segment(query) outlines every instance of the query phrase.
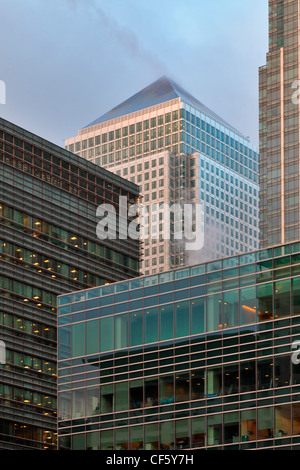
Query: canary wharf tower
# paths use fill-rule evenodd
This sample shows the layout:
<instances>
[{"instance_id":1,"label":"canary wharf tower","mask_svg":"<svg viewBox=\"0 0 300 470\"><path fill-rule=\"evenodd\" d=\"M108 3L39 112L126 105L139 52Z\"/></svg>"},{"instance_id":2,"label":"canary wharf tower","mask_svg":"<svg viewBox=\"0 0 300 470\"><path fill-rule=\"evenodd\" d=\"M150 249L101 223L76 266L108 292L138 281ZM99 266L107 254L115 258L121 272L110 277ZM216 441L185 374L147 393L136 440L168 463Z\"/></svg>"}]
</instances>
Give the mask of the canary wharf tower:
<instances>
[{"instance_id":1,"label":"canary wharf tower","mask_svg":"<svg viewBox=\"0 0 300 470\"><path fill-rule=\"evenodd\" d=\"M300 177L299 162L299 82L300 74L299 67L300 61L299 36L300 2L296 0L269 0L269 49L265 66L260 69L260 214L260 246L264 247L300 239L300 230L299 181Z\"/></svg>"},{"instance_id":2,"label":"canary wharf tower","mask_svg":"<svg viewBox=\"0 0 300 470\"><path fill-rule=\"evenodd\" d=\"M139 185L143 204L149 208L150 224L158 223L154 235L144 241L144 250L141 270L144 275L155 274L176 267L188 265L196 260L207 261L258 248L258 189L259 155L250 140L172 80L166 77L162 77L80 130L76 136L66 140L66 149ZM183 244L164 239L164 226L157 214L152 212L152 207L164 204L169 207L176 203L202 204L204 208L205 239L203 249L187 253ZM174 222L171 231L177 230Z\"/></svg>"}]
</instances>

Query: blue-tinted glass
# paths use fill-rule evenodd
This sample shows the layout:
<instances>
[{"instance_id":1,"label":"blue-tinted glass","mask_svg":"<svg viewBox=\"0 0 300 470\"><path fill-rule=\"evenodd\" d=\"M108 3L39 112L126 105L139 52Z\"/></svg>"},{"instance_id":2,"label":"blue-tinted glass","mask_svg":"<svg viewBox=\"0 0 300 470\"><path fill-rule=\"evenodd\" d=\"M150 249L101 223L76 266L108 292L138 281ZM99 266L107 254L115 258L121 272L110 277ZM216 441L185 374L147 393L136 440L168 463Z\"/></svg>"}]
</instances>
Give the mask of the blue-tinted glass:
<instances>
[{"instance_id":1,"label":"blue-tinted glass","mask_svg":"<svg viewBox=\"0 0 300 470\"><path fill-rule=\"evenodd\" d=\"M59 346L58 351L58 359L60 360L65 359L71 357L71 325L70 325L58 328L58 342Z\"/></svg>"},{"instance_id":2,"label":"blue-tinted glass","mask_svg":"<svg viewBox=\"0 0 300 470\"><path fill-rule=\"evenodd\" d=\"M175 290L179 289L183 289L189 287L189 278L185 278L185 279L174 281L174 288Z\"/></svg>"},{"instance_id":3,"label":"blue-tinted glass","mask_svg":"<svg viewBox=\"0 0 300 470\"><path fill-rule=\"evenodd\" d=\"M128 347L128 314L126 313L127 314L117 315L114 317L115 321L115 327L114 325L115 331L115 349L122 349Z\"/></svg>"},{"instance_id":4,"label":"blue-tinted glass","mask_svg":"<svg viewBox=\"0 0 300 470\"><path fill-rule=\"evenodd\" d=\"M191 287L194 286L198 285L205 284L205 275L197 275L199 276L194 276L190 278L190 283Z\"/></svg>"},{"instance_id":5,"label":"blue-tinted glass","mask_svg":"<svg viewBox=\"0 0 300 470\"><path fill-rule=\"evenodd\" d=\"M203 333L205 332L205 298L198 298L200 299L195 299L191 300L191 306L190 304L191 312L191 334L193 335Z\"/></svg>"},{"instance_id":6,"label":"blue-tinted glass","mask_svg":"<svg viewBox=\"0 0 300 470\"><path fill-rule=\"evenodd\" d=\"M63 325L70 323L71 323L71 315L68 315L60 317L58 319L58 326Z\"/></svg>"},{"instance_id":7,"label":"blue-tinted glass","mask_svg":"<svg viewBox=\"0 0 300 470\"><path fill-rule=\"evenodd\" d=\"M218 271L211 273L207 274L206 278L207 282L208 283L217 281L222 279L222 271Z\"/></svg>"},{"instance_id":8,"label":"blue-tinted glass","mask_svg":"<svg viewBox=\"0 0 300 470\"><path fill-rule=\"evenodd\" d=\"M90 320L94 318L98 318L100 315L100 309L98 308L94 308L96 309L91 309L86 311L86 320Z\"/></svg>"},{"instance_id":9,"label":"blue-tinted glass","mask_svg":"<svg viewBox=\"0 0 300 470\"><path fill-rule=\"evenodd\" d=\"M173 313L174 309L174 305L172 304L168 304L170 305L165 305L160 307L160 340L163 341L174 338L174 317Z\"/></svg>"},{"instance_id":10,"label":"blue-tinted glass","mask_svg":"<svg viewBox=\"0 0 300 470\"><path fill-rule=\"evenodd\" d=\"M142 287L143 287L143 278L138 278L136 279L130 280L129 283L129 288L130 290L135 289Z\"/></svg>"},{"instance_id":11,"label":"blue-tinted glass","mask_svg":"<svg viewBox=\"0 0 300 470\"><path fill-rule=\"evenodd\" d=\"M128 281L124 281L126 282L116 283L114 286L114 291L115 293L127 291L129 287L128 285Z\"/></svg>"},{"instance_id":12,"label":"blue-tinted glass","mask_svg":"<svg viewBox=\"0 0 300 470\"><path fill-rule=\"evenodd\" d=\"M143 311L136 311L138 312L134 312L130 313L129 317L130 325L130 346L136 346L142 344L143 344Z\"/></svg>"},{"instance_id":13,"label":"blue-tinted glass","mask_svg":"<svg viewBox=\"0 0 300 470\"><path fill-rule=\"evenodd\" d=\"M174 294L173 292L169 292L171 293L161 294L159 296L159 303L162 304L169 303L173 302L174 298Z\"/></svg>"},{"instance_id":14,"label":"blue-tinted glass","mask_svg":"<svg viewBox=\"0 0 300 470\"><path fill-rule=\"evenodd\" d=\"M247 254L243 255L240 255L239 260L239 262L240 266L246 264L254 263L255 261L255 252Z\"/></svg>"},{"instance_id":15,"label":"blue-tinted glass","mask_svg":"<svg viewBox=\"0 0 300 470\"><path fill-rule=\"evenodd\" d=\"M83 310L84 310L85 306L85 302L76 302L78 303L73 303L72 306L72 312L77 312Z\"/></svg>"},{"instance_id":16,"label":"blue-tinted glass","mask_svg":"<svg viewBox=\"0 0 300 470\"><path fill-rule=\"evenodd\" d=\"M274 249L274 257L277 257L286 255L290 254L290 245L284 245L286 246L276 247Z\"/></svg>"},{"instance_id":17,"label":"blue-tinted glass","mask_svg":"<svg viewBox=\"0 0 300 470\"><path fill-rule=\"evenodd\" d=\"M113 335L114 328L113 330L113 317L108 317L100 320L100 351L103 352L113 350L114 346Z\"/></svg>"},{"instance_id":18,"label":"blue-tinted glass","mask_svg":"<svg viewBox=\"0 0 300 470\"><path fill-rule=\"evenodd\" d=\"M106 285L99 288L100 292L100 297L108 295L113 293L114 289L114 285L112 284L108 284L110 285Z\"/></svg>"},{"instance_id":19,"label":"blue-tinted glass","mask_svg":"<svg viewBox=\"0 0 300 470\"><path fill-rule=\"evenodd\" d=\"M274 302L275 312L275 318L282 317L290 315L290 303L291 283L291 279L275 282L274 289L275 298Z\"/></svg>"},{"instance_id":20,"label":"blue-tinted glass","mask_svg":"<svg viewBox=\"0 0 300 470\"><path fill-rule=\"evenodd\" d=\"M62 305L67 304L71 302L71 294L67 295L66 295L58 297L58 305Z\"/></svg>"},{"instance_id":21,"label":"blue-tinted glass","mask_svg":"<svg viewBox=\"0 0 300 470\"><path fill-rule=\"evenodd\" d=\"M114 300L114 296L112 295L108 295L110 296L102 297L100 299L100 305L101 307L104 306L108 305L113 304Z\"/></svg>"},{"instance_id":22,"label":"blue-tinted glass","mask_svg":"<svg viewBox=\"0 0 300 470\"><path fill-rule=\"evenodd\" d=\"M71 304L68 305L59 307L58 308L58 315L63 315L67 314L71 312Z\"/></svg>"},{"instance_id":23,"label":"blue-tinted glass","mask_svg":"<svg viewBox=\"0 0 300 470\"><path fill-rule=\"evenodd\" d=\"M221 281L212 283L206 285L206 290L207 294L211 294L213 293L220 292L222 289L222 282Z\"/></svg>"},{"instance_id":24,"label":"blue-tinted glass","mask_svg":"<svg viewBox=\"0 0 300 470\"><path fill-rule=\"evenodd\" d=\"M200 286L194 287L190 289L190 296L191 298L200 296L205 295L206 287L207 286L204 285Z\"/></svg>"},{"instance_id":25,"label":"blue-tinted glass","mask_svg":"<svg viewBox=\"0 0 300 470\"><path fill-rule=\"evenodd\" d=\"M128 291L118 294L115 294L114 298L114 302L117 303L128 301Z\"/></svg>"},{"instance_id":26,"label":"blue-tinted glass","mask_svg":"<svg viewBox=\"0 0 300 470\"><path fill-rule=\"evenodd\" d=\"M216 271L222 269L222 260L218 260L220 261L214 261L207 264L207 272L211 272Z\"/></svg>"},{"instance_id":27,"label":"blue-tinted glass","mask_svg":"<svg viewBox=\"0 0 300 470\"><path fill-rule=\"evenodd\" d=\"M257 298L258 316L259 322L265 321L269 320L273 318L273 287L272 283L264 284L257 287Z\"/></svg>"},{"instance_id":28,"label":"blue-tinted glass","mask_svg":"<svg viewBox=\"0 0 300 470\"><path fill-rule=\"evenodd\" d=\"M136 300L129 302L129 309L130 311L137 310L143 308L143 299L138 299L140 300Z\"/></svg>"},{"instance_id":29,"label":"blue-tinted glass","mask_svg":"<svg viewBox=\"0 0 300 470\"><path fill-rule=\"evenodd\" d=\"M86 324L86 355L99 353L99 320L93 320L91 321L87 321Z\"/></svg>"},{"instance_id":30,"label":"blue-tinted glass","mask_svg":"<svg viewBox=\"0 0 300 470\"><path fill-rule=\"evenodd\" d=\"M72 355L73 357L82 356L85 354L85 323L80 323L72 325Z\"/></svg>"},{"instance_id":31,"label":"blue-tinted glass","mask_svg":"<svg viewBox=\"0 0 300 470\"><path fill-rule=\"evenodd\" d=\"M189 336L189 301L184 301L182 302L176 302L175 305L175 337Z\"/></svg>"},{"instance_id":32,"label":"blue-tinted glass","mask_svg":"<svg viewBox=\"0 0 300 470\"><path fill-rule=\"evenodd\" d=\"M144 318L145 338L145 343L150 343L158 341L158 309L157 307L155 308L145 309L144 312Z\"/></svg>"},{"instance_id":33,"label":"blue-tinted glass","mask_svg":"<svg viewBox=\"0 0 300 470\"><path fill-rule=\"evenodd\" d=\"M90 289L86 291L86 298L87 300L92 298L99 297L99 295L100 289L98 288L93 288L95 289Z\"/></svg>"},{"instance_id":34,"label":"blue-tinted glass","mask_svg":"<svg viewBox=\"0 0 300 470\"><path fill-rule=\"evenodd\" d=\"M155 296L151 297L145 297L144 300L144 308L150 307L154 306L158 304L158 296Z\"/></svg>"},{"instance_id":35,"label":"blue-tinted glass","mask_svg":"<svg viewBox=\"0 0 300 470\"><path fill-rule=\"evenodd\" d=\"M129 302L127 301L128 302L124 302L117 304L114 305L114 313L116 314L128 311L129 309Z\"/></svg>"},{"instance_id":36,"label":"blue-tinted glass","mask_svg":"<svg viewBox=\"0 0 300 470\"><path fill-rule=\"evenodd\" d=\"M180 300L187 299L190 297L190 293L189 289L183 289L185 290L176 291L175 289L174 296L174 300L176 301Z\"/></svg>"},{"instance_id":37,"label":"blue-tinted glass","mask_svg":"<svg viewBox=\"0 0 300 470\"><path fill-rule=\"evenodd\" d=\"M223 328L233 327L238 325L239 317L239 290L227 292L223 293Z\"/></svg>"},{"instance_id":38,"label":"blue-tinted glass","mask_svg":"<svg viewBox=\"0 0 300 470\"><path fill-rule=\"evenodd\" d=\"M105 307L101 307L100 310L100 316L103 317L109 315L113 315L114 311L114 309L113 305L112 305Z\"/></svg>"},{"instance_id":39,"label":"blue-tinted glass","mask_svg":"<svg viewBox=\"0 0 300 470\"><path fill-rule=\"evenodd\" d=\"M158 275L153 275L155 276L149 276L144 278L144 287L153 285L158 284Z\"/></svg>"},{"instance_id":40,"label":"blue-tinted glass","mask_svg":"<svg viewBox=\"0 0 300 470\"><path fill-rule=\"evenodd\" d=\"M298 242L296 243L291 245L291 253L296 253L300 252L300 242Z\"/></svg>"},{"instance_id":41,"label":"blue-tinted glass","mask_svg":"<svg viewBox=\"0 0 300 470\"><path fill-rule=\"evenodd\" d=\"M215 294L207 297L206 304L206 317L207 331L212 331L220 329L221 325L223 324L222 313L222 294Z\"/></svg>"},{"instance_id":42,"label":"blue-tinted glass","mask_svg":"<svg viewBox=\"0 0 300 470\"><path fill-rule=\"evenodd\" d=\"M258 262L259 260L263 260L267 259L272 258L273 253L272 252L272 247L271 249L267 249L259 251L256 254Z\"/></svg>"},{"instance_id":43,"label":"blue-tinted glass","mask_svg":"<svg viewBox=\"0 0 300 470\"><path fill-rule=\"evenodd\" d=\"M176 270L175 273L175 279L180 279L185 278L189 276L189 268L184 268L186 269Z\"/></svg>"},{"instance_id":44,"label":"blue-tinted glass","mask_svg":"<svg viewBox=\"0 0 300 470\"><path fill-rule=\"evenodd\" d=\"M173 291L174 287L174 283L172 282L166 282L168 283L160 284L159 287L159 292L162 293Z\"/></svg>"},{"instance_id":45,"label":"blue-tinted glass","mask_svg":"<svg viewBox=\"0 0 300 470\"><path fill-rule=\"evenodd\" d=\"M223 279L229 279L227 278L237 277L239 273L239 272L238 268L233 268L231 269L227 269L223 271Z\"/></svg>"},{"instance_id":46,"label":"blue-tinted glass","mask_svg":"<svg viewBox=\"0 0 300 470\"><path fill-rule=\"evenodd\" d=\"M86 302L86 306L85 307L87 310L93 308L99 307L100 305L100 298L98 297L91 300L87 300Z\"/></svg>"},{"instance_id":47,"label":"blue-tinted glass","mask_svg":"<svg viewBox=\"0 0 300 470\"><path fill-rule=\"evenodd\" d=\"M141 288L142 289L138 289L129 291L129 300L131 300L141 298L143 297L143 289Z\"/></svg>"},{"instance_id":48,"label":"blue-tinted glass","mask_svg":"<svg viewBox=\"0 0 300 470\"><path fill-rule=\"evenodd\" d=\"M240 325L246 325L244 324L254 323L257 321L256 298L256 289L254 286L246 288L240 290Z\"/></svg>"},{"instance_id":49,"label":"blue-tinted glass","mask_svg":"<svg viewBox=\"0 0 300 470\"><path fill-rule=\"evenodd\" d=\"M249 286L255 284L256 280L256 276L255 275L252 275L248 276L240 277L240 287L244 287Z\"/></svg>"},{"instance_id":50,"label":"blue-tinted glass","mask_svg":"<svg viewBox=\"0 0 300 470\"><path fill-rule=\"evenodd\" d=\"M241 266L240 269L240 276L242 276L250 274L255 272L256 270L256 265L254 264L248 264L250 265Z\"/></svg>"},{"instance_id":51,"label":"blue-tinted glass","mask_svg":"<svg viewBox=\"0 0 300 470\"><path fill-rule=\"evenodd\" d=\"M153 295L157 295L158 293L158 285L153 285L155 286L148 287L144 287L144 297L150 296Z\"/></svg>"},{"instance_id":52,"label":"blue-tinted glass","mask_svg":"<svg viewBox=\"0 0 300 470\"><path fill-rule=\"evenodd\" d=\"M85 311L80 311L82 312L79 312L72 314L72 322L75 323L81 321L83 321L85 318Z\"/></svg>"},{"instance_id":53,"label":"blue-tinted glass","mask_svg":"<svg viewBox=\"0 0 300 470\"><path fill-rule=\"evenodd\" d=\"M291 265L290 264L290 256L285 256L285 257L274 259L274 268L278 268Z\"/></svg>"},{"instance_id":54,"label":"blue-tinted glass","mask_svg":"<svg viewBox=\"0 0 300 470\"><path fill-rule=\"evenodd\" d=\"M161 283L165 283L173 280L174 278L174 272L172 271L170 272L163 273L159 275L159 282Z\"/></svg>"},{"instance_id":55,"label":"blue-tinted glass","mask_svg":"<svg viewBox=\"0 0 300 470\"><path fill-rule=\"evenodd\" d=\"M74 293L72 295L72 302L77 302L85 300L86 296L85 291L82 291Z\"/></svg>"}]
</instances>

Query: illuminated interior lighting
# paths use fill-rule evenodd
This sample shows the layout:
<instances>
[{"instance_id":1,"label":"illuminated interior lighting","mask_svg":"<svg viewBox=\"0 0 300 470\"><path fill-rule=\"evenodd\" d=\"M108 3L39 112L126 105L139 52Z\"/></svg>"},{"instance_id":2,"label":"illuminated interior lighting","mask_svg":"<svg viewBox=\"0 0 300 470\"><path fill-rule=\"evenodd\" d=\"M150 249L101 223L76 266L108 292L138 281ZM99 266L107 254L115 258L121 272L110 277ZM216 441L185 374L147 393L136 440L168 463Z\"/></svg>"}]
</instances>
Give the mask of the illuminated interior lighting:
<instances>
[{"instance_id":1,"label":"illuminated interior lighting","mask_svg":"<svg viewBox=\"0 0 300 470\"><path fill-rule=\"evenodd\" d=\"M245 305L242 305L242 309L246 310L252 313L256 313L256 309L254 308L249 307Z\"/></svg>"}]
</instances>

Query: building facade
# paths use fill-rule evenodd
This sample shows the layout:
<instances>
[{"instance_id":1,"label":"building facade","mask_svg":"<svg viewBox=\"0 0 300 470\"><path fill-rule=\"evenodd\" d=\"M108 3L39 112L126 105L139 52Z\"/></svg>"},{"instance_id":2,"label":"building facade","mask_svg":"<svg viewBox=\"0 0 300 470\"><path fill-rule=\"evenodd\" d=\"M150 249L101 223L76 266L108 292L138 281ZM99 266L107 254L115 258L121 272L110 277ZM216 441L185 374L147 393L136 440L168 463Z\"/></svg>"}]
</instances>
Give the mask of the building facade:
<instances>
[{"instance_id":1,"label":"building facade","mask_svg":"<svg viewBox=\"0 0 300 470\"><path fill-rule=\"evenodd\" d=\"M58 302L58 436L60 449L136 450L203 449L233 450L244 449L300 449L300 377L299 352L295 360L295 342L300 340L300 243L296 242L144 277L60 296Z\"/></svg>"},{"instance_id":2,"label":"building facade","mask_svg":"<svg viewBox=\"0 0 300 470\"><path fill-rule=\"evenodd\" d=\"M105 202L117 208L119 195L126 196L132 203L138 201L138 188L134 185L7 121L0 118L0 338L5 347L5 362L1 353L0 376L0 449L56 449L57 436L57 295L72 290L79 290L137 276L139 272L139 244L133 240L123 241L99 240L96 234L96 208Z\"/></svg>"},{"instance_id":3,"label":"building facade","mask_svg":"<svg viewBox=\"0 0 300 470\"><path fill-rule=\"evenodd\" d=\"M299 0L269 0L269 48L266 65L260 69L259 77L260 93L260 193L260 242L262 247L298 240L300 236L299 228L300 224L299 216L300 212L299 205L299 110L299 61Z\"/></svg>"},{"instance_id":4,"label":"building facade","mask_svg":"<svg viewBox=\"0 0 300 470\"><path fill-rule=\"evenodd\" d=\"M154 274L176 267L188 265L191 259L206 261L258 248L259 230L258 197L258 182L259 156L257 150L246 137L167 77L162 77L98 119L79 131L77 136L67 139L65 143L67 149L139 185L142 197L142 204L150 210L153 205L189 203L203 207L204 214L203 221L205 238L203 247L188 253L184 244L171 237L167 245L165 236L165 226L158 224L157 238L148 237L144 244L144 253L141 269L142 274ZM171 227L171 235L177 228Z\"/></svg>"}]
</instances>

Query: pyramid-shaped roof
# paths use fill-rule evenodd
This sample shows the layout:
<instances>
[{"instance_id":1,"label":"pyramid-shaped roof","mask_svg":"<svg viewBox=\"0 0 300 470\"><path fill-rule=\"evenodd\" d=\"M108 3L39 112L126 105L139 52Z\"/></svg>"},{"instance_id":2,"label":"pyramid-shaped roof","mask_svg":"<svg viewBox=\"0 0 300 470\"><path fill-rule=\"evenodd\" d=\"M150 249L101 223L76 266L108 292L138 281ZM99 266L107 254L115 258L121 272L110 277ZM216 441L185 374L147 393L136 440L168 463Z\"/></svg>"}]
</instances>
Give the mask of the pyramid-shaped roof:
<instances>
[{"instance_id":1,"label":"pyramid-shaped roof","mask_svg":"<svg viewBox=\"0 0 300 470\"><path fill-rule=\"evenodd\" d=\"M86 128L138 111L142 110L155 105L179 98L183 101L192 105L218 121L227 127L229 127L237 132L234 128L215 113L187 92L181 87L173 81L166 77L162 77L120 104L85 127Z\"/></svg>"}]
</instances>

